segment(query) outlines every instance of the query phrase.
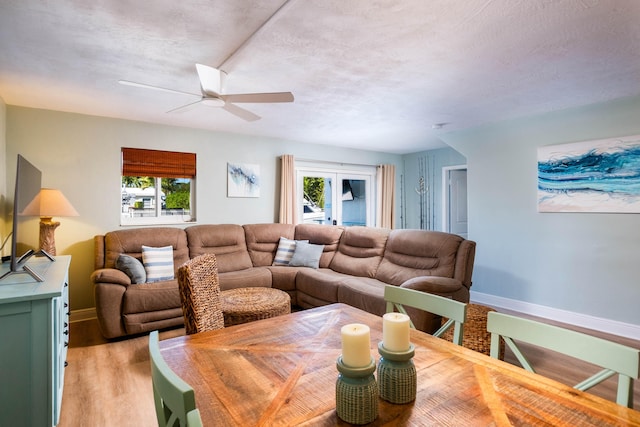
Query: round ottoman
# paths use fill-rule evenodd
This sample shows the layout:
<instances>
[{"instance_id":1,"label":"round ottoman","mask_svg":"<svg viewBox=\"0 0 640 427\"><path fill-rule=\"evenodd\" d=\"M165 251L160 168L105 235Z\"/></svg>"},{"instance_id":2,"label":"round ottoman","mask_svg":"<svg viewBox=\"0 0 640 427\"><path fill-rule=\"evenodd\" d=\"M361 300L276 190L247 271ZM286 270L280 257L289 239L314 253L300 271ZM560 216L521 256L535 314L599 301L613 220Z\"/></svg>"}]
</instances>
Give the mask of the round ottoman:
<instances>
[{"instance_id":1,"label":"round ottoman","mask_svg":"<svg viewBox=\"0 0 640 427\"><path fill-rule=\"evenodd\" d=\"M490 356L491 335L487 330L487 314L495 309L486 306L475 304L467 304L467 316L463 331L463 347L471 349L485 354ZM453 339L453 326L443 334L442 338L452 342ZM500 339L500 359L504 360L504 341ZM442 323L446 322L447 319L443 319Z\"/></svg>"},{"instance_id":2,"label":"round ottoman","mask_svg":"<svg viewBox=\"0 0 640 427\"><path fill-rule=\"evenodd\" d=\"M247 287L221 291L221 309L223 313L225 326L229 326L277 316L290 313L291 309L290 300L290 296L285 292L277 289L262 287Z\"/></svg>"}]
</instances>

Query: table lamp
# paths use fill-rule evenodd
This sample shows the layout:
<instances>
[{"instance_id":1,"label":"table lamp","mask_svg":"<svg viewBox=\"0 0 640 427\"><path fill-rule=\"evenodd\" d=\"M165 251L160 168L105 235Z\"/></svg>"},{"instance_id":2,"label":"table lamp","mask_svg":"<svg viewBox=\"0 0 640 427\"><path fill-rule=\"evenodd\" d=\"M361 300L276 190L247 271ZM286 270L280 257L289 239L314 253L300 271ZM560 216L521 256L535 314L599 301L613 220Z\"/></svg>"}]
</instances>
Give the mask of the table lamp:
<instances>
[{"instance_id":1,"label":"table lamp","mask_svg":"<svg viewBox=\"0 0 640 427\"><path fill-rule=\"evenodd\" d=\"M56 255L55 238L55 229L61 224L52 220L52 216L80 216L60 190L46 188L42 188L36 197L23 211L21 215L29 215L40 216L40 231L39 240L40 250L45 252L52 256Z\"/></svg>"}]
</instances>

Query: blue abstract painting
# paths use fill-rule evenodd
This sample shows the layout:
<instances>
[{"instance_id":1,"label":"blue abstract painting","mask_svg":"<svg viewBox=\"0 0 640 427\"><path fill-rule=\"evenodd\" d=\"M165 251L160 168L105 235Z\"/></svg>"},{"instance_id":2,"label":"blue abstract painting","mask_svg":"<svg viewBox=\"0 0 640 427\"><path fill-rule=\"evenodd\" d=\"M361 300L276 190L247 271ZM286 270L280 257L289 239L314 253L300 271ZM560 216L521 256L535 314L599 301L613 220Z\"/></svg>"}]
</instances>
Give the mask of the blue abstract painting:
<instances>
[{"instance_id":1,"label":"blue abstract painting","mask_svg":"<svg viewBox=\"0 0 640 427\"><path fill-rule=\"evenodd\" d=\"M538 147L538 212L590 212L613 213L640 213L640 135L626 137Z\"/></svg>"},{"instance_id":2,"label":"blue abstract painting","mask_svg":"<svg viewBox=\"0 0 640 427\"><path fill-rule=\"evenodd\" d=\"M260 197L260 166L256 164L228 163L228 186L227 197Z\"/></svg>"}]
</instances>

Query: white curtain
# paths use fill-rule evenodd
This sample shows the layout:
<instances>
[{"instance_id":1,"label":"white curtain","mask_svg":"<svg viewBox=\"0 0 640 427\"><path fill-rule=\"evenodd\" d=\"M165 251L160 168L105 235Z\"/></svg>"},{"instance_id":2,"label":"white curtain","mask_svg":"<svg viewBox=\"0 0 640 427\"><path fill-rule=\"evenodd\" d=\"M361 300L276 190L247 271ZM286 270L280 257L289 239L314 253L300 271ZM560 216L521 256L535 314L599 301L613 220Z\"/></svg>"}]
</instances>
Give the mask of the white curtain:
<instances>
[{"instance_id":1,"label":"white curtain","mask_svg":"<svg viewBox=\"0 0 640 427\"><path fill-rule=\"evenodd\" d=\"M295 167L293 155L281 155L281 184L280 199L279 222L285 224L296 224L296 208L295 185Z\"/></svg>"},{"instance_id":2,"label":"white curtain","mask_svg":"<svg viewBox=\"0 0 640 427\"><path fill-rule=\"evenodd\" d=\"M392 229L395 223L395 165L386 164L386 165L377 165L377 209L376 226Z\"/></svg>"}]
</instances>

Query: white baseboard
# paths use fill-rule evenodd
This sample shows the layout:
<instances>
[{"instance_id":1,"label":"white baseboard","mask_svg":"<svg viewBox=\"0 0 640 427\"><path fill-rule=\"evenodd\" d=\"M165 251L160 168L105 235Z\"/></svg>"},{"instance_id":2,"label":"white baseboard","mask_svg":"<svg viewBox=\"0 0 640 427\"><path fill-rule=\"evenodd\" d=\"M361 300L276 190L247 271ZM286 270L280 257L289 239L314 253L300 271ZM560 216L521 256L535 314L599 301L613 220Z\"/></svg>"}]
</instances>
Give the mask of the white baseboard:
<instances>
[{"instance_id":1,"label":"white baseboard","mask_svg":"<svg viewBox=\"0 0 640 427\"><path fill-rule=\"evenodd\" d=\"M97 317L96 308L88 308L84 309L75 310L71 311L70 316L70 323L96 319Z\"/></svg>"},{"instance_id":2,"label":"white baseboard","mask_svg":"<svg viewBox=\"0 0 640 427\"><path fill-rule=\"evenodd\" d=\"M615 335L633 339L640 340L640 325L630 324L568 311L511 299L488 294L471 291L471 301L477 303L493 307L497 309L501 308L576 326Z\"/></svg>"}]
</instances>

